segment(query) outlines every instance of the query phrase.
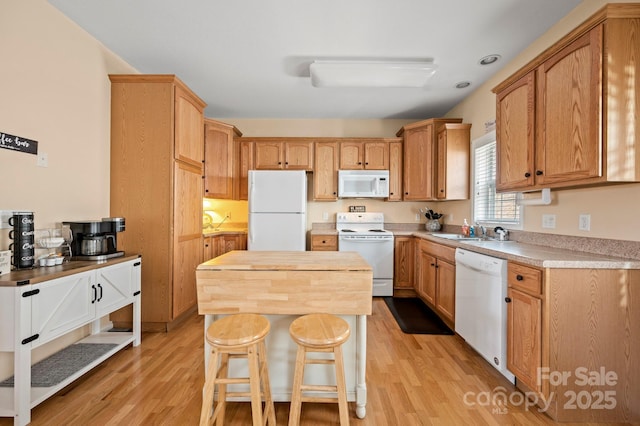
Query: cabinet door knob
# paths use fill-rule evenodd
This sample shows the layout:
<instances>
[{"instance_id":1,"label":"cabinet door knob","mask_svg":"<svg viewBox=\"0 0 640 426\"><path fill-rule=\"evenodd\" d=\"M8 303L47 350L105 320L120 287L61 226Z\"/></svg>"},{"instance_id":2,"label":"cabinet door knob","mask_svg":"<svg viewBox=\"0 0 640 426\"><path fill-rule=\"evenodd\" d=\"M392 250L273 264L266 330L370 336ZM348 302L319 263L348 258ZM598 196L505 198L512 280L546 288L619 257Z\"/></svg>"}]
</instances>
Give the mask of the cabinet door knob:
<instances>
[{"instance_id":1,"label":"cabinet door knob","mask_svg":"<svg viewBox=\"0 0 640 426\"><path fill-rule=\"evenodd\" d=\"M511 303L512 299L509 297L505 297L505 302L507 303Z\"/></svg>"},{"instance_id":2,"label":"cabinet door knob","mask_svg":"<svg viewBox=\"0 0 640 426\"><path fill-rule=\"evenodd\" d=\"M516 280L519 281L523 281L524 277L523 276L518 274L516 277Z\"/></svg>"},{"instance_id":3,"label":"cabinet door knob","mask_svg":"<svg viewBox=\"0 0 640 426\"><path fill-rule=\"evenodd\" d=\"M410 193L406 192L405 191L405 195L408 195Z\"/></svg>"},{"instance_id":4,"label":"cabinet door knob","mask_svg":"<svg viewBox=\"0 0 640 426\"><path fill-rule=\"evenodd\" d=\"M543 171L541 170L537 170L536 173L537 176L539 176L543 175Z\"/></svg>"},{"instance_id":5,"label":"cabinet door knob","mask_svg":"<svg viewBox=\"0 0 640 426\"><path fill-rule=\"evenodd\" d=\"M430 266L435 266L435 263L430 263Z\"/></svg>"},{"instance_id":6,"label":"cabinet door knob","mask_svg":"<svg viewBox=\"0 0 640 426\"><path fill-rule=\"evenodd\" d=\"M524 174L525 178L529 178L531 175L531 173L527 172Z\"/></svg>"}]
</instances>

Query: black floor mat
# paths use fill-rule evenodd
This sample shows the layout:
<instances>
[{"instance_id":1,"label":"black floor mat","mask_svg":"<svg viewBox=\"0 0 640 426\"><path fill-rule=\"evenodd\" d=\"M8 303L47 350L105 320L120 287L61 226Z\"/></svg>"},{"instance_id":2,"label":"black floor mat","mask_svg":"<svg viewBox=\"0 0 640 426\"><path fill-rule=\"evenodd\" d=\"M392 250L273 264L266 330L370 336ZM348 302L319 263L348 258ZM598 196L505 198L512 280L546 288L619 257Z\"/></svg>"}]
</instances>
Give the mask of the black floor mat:
<instances>
[{"instance_id":1,"label":"black floor mat","mask_svg":"<svg viewBox=\"0 0 640 426\"><path fill-rule=\"evenodd\" d=\"M454 333L423 301L418 298L404 298L384 297L384 301L400 327L404 333L411 334L432 334L453 335Z\"/></svg>"}]
</instances>

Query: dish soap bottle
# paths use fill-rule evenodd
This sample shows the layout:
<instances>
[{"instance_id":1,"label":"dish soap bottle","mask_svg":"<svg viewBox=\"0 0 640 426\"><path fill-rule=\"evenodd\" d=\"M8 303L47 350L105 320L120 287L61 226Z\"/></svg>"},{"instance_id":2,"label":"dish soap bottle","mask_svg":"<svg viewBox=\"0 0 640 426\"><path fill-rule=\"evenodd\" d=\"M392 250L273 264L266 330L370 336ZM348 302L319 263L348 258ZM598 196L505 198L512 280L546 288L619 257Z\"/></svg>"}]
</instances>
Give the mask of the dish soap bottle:
<instances>
[{"instance_id":1,"label":"dish soap bottle","mask_svg":"<svg viewBox=\"0 0 640 426\"><path fill-rule=\"evenodd\" d=\"M469 236L470 228L470 227L465 217L462 227L462 234L467 237Z\"/></svg>"}]
</instances>

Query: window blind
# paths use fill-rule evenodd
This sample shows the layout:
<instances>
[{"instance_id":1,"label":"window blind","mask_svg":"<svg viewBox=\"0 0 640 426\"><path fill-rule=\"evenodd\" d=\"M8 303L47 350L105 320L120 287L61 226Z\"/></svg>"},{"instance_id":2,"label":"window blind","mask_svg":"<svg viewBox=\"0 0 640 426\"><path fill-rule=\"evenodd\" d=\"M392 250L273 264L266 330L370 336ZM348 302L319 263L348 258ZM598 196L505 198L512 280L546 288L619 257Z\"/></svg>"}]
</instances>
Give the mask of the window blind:
<instances>
[{"instance_id":1,"label":"window blind","mask_svg":"<svg viewBox=\"0 0 640 426\"><path fill-rule=\"evenodd\" d=\"M514 224L519 224L520 220L520 209L516 202L516 193L496 193L496 142L493 141L474 148L474 221L483 222Z\"/></svg>"}]
</instances>

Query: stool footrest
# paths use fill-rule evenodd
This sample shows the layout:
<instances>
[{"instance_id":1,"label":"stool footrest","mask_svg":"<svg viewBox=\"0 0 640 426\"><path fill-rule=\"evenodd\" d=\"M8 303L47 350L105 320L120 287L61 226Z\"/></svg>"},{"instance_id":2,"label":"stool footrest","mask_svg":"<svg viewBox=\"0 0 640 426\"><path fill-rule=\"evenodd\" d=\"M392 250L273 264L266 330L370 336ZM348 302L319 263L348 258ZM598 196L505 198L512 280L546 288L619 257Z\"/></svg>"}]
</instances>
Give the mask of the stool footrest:
<instances>
[{"instance_id":1,"label":"stool footrest","mask_svg":"<svg viewBox=\"0 0 640 426\"><path fill-rule=\"evenodd\" d=\"M302 396L300 399L301 402L325 403L338 403L339 401L337 397L322 397L306 396Z\"/></svg>"},{"instance_id":2,"label":"stool footrest","mask_svg":"<svg viewBox=\"0 0 640 426\"><path fill-rule=\"evenodd\" d=\"M335 360L333 359L314 359L308 358L305 360L305 364L323 364L328 365L335 364Z\"/></svg>"},{"instance_id":3,"label":"stool footrest","mask_svg":"<svg viewBox=\"0 0 640 426\"><path fill-rule=\"evenodd\" d=\"M219 378L215 379L215 384L249 384L249 378Z\"/></svg>"},{"instance_id":4,"label":"stool footrest","mask_svg":"<svg viewBox=\"0 0 640 426\"><path fill-rule=\"evenodd\" d=\"M333 392L337 392L337 386L333 385L314 385L308 384L306 385L304 384L299 387L303 391L312 391Z\"/></svg>"}]
</instances>

